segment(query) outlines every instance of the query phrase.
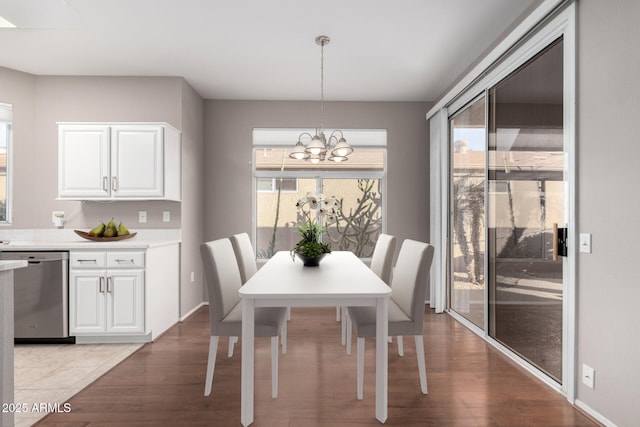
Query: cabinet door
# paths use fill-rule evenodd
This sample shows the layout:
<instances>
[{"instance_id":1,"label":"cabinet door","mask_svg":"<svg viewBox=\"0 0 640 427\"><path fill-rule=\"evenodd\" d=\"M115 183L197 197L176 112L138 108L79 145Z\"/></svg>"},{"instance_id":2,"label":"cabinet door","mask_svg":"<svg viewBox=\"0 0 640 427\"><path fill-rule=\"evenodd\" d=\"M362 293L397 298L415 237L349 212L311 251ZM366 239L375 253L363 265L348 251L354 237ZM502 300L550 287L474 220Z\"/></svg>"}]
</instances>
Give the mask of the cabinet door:
<instances>
[{"instance_id":1,"label":"cabinet door","mask_svg":"<svg viewBox=\"0 0 640 427\"><path fill-rule=\"evenodd\" d=\"M138 197L163 197L163 126L146 125L112 125L111 184L112 195L117 198Z\"/></svg>"},{"instance_id":2,"label":"cabinet door","mask_svg":"<svg viewBox=\"0 0 640 427\"><path fill-rule=\"evenodd\" d=\"M110 195L109 175L110 175L109 127L98 125L59 125L59 157L58 161L59 193L60 198L68 197L73 198L83 197L92 198L98 197L103 198Z\"/></svg>"},{"instance_id":3,"label":"cabinet door","mask_svg":"<svg viewBox=\"0 0 640 427\"><path fill-rule=\"evenodd\" d=\"M144 332L144 272L141 270L110 270L107 274L107 332L114 333L123 333Z\"/></svg>"},{"instance_id":4,"label":"cabinet door","mask_svg":"<svg viewBox=\"0 0 640 427\"><path fill-rule=\"evenodd\" d=\"M71 271L69 285L70 335L83 335L101 333L106 332L105 315L106 284L105 279L106 272L98 270L96 271Z\"/></svg>"}]
</instances>

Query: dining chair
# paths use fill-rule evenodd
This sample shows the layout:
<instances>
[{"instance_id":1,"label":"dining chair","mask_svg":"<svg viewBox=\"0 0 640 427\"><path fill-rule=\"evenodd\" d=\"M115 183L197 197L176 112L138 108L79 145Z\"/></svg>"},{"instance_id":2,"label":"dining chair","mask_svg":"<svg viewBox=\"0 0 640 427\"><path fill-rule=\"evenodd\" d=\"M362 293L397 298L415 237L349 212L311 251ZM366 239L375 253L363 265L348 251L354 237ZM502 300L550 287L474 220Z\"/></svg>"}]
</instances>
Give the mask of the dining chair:
<instances>
[{"instance_id":1,"label":"dining chair","mask_svg":"<svg viewBox=\"0 0 640 427\"><path fill-rule=\"evenodd\" d=\"M391 283L392 294L388 306L388 336L414 336L421 388L423 394L427 394L427 384L423 337L424 329L424 314L428 276L433 257L434 249L432 245L414 240L406 239L401 246ZM376 331L376 310L372 307L348 307L347 311L357 335L357 396L360 401L363 397L364 356L365 346L365 337L375 337Z\"/></svg>"},{"instance_id":2,"label":"dining chair","mask_svg":"<svg viewBox=\"0 0 640 427\"><path fill-rule=\"evenodd\" d=\"M249 278L257 272L257 264L255 258L255 254L249 235L246 233L241 233L231 236L230 238L239 268L242 284L244 285ZM228 357L233 357L234 345L238 340L238 336L230 337L228 343Z\"/></svg>"},{"instance_id":3,"label":"dining chair","mask_svg":"<svg viewBox=\"0 0 640 427\"><path fill-rule=\"evenodd\" d=\"M209 297L210 339L204 396L210 395L212 384L219 336L233 337L241 336L242 330L242 304L238 292L242 284L240 273L231 241L226 238L203 243L200 248ZM283 340L286 340L286 308L259 307L255 309L255 337L271 337L272 385L272 397L276 399L278 388L278 334L282 333Z\"/></svg>"},{"instance_id":4,"label":"dining chair","mask_svg":"<svg viewBox=\"0 0 640 427\"><path fill-rule=\"evenodd\" d=\"M250 236L246 233L238 233L230 237L240 272L242 282L243 286L257 271L256 253L251 242ZM238 341L238 337L232 337L234 338L229 340L228 357L232 357L234 344ZM282 353L286 354L286 337L282 337L281 346L282 344ZM287 307L287 317L290 321L290 308Z\"/></svg>"},{"instance_id":5,"label":"dining chair","mask_svg":"<svg viewBox=\"0 0 640 427\"><path fill-rule=\"evenodd\" d=\"M397 242L397 237L383 233L378 236L371 260L370 269L387 284L390 284L392 270L393 258L395 253ZM342 321L342 345L346 344L347 354L351 354L351 334L352 326L345 308L343 308ZM399 352L402 356L402 345L401 336L398 345Z\"/></svg>"},{"instance_id":6,"label":"dining chair","mask_svg":"<svg viewBox=\"0 0 640 427\"><path fill-rule=\"evenodd\" d=\"M248 279L252 277L257 271L256 255L248 233L240 233L232 236L230 238L235 254L240 272L242 284L246 283Z\"/></svg>"}]
</instances>

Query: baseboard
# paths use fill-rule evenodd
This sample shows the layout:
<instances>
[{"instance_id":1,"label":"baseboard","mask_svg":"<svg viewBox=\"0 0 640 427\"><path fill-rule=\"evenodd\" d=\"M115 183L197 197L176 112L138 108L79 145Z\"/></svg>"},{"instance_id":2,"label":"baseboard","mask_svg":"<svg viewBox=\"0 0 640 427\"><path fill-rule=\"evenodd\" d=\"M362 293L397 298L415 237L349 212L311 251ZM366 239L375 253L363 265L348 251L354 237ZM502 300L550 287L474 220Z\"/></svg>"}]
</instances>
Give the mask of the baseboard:
<instances>
[{"instance_id":1,"label":"baseboard","mask_svg":"<svg viewBox=\"0 0 640 427\"><path fill-rule=\"evenodd\" d=\"M147 343L152 342L151 333L146 335L115 335L93 336L76 336L76 344L105 344L103 343L116 344Z\"/></svg>"},{"instance_id":2,"label":"baseboard","mask_svg":"<svg viewBox=\"0 0 640 427\"><path fill-rule=\"evenodd\" d=\"M593 409L581 400L576 399L574 405L582 411L588 416L608 427L617 427L616 425L601 414Z\"/></svg>"},{"instance_id":3,"label":"baseboard","mask_svg":"<svg viewBox=\"0 0 640 427\"><path fill-rule=\"evenodd\" d=\"M193 314L204 305L208 305L209 304L205 302L201 302L201 303L184 315L179 318L179 321L182 322L192 315Z\"/></svg>"}]
</instances>

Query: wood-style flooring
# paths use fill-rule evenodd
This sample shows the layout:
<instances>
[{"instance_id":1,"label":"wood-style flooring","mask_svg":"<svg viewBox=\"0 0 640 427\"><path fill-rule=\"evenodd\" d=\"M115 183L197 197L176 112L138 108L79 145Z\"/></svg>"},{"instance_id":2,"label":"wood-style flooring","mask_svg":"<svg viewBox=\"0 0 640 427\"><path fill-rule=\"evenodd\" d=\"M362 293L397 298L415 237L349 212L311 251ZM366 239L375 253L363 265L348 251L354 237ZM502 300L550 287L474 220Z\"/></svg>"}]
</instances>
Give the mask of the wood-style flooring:
<instances>
[{"instance_id":1,"label":"wood-style flooring","mask_svg":"<svg viewBox=\"0 0 640 427\"><path fill-rule=\"evenodd\" d=\"M446 314L435 314L427 308L425 318L425 347L429 394L421 395L413 339L404 338L405 356L399 358L395 339L389 349L389 405L387 426L595 426L599 425L569 404L565 398L536 379ZM232 358L227 358L227 338L220 340L211 396L203 396L209 338L208 307L203 307L185 321L173 327L155 343L145 345L127 359L69 400L71 412L51 414L35 425L46 426L240 426L240 343ZM367 340L364 400L356 399L356 354L348 356L340 342L340 325L335 319L335 308L294 308L289 324L287 353L279 356L279 394L277 399L271 399L270 356L269 338L256 339L255 427L346 426L380 426L374 416L375 397L374 340Z\"/></svg>"}]
</instances>

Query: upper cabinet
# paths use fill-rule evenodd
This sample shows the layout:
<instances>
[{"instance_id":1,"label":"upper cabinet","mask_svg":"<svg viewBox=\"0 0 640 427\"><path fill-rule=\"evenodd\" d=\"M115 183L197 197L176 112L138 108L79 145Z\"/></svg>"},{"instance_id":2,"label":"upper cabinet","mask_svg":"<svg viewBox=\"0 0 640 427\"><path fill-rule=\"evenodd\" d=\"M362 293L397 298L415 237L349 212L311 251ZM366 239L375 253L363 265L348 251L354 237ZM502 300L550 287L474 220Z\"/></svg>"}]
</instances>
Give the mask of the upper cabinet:
<instances>
[{"instance_id":1,"label":"upper cabinet","mask_svg":"<svg viewBox=\"0 0 640 427\"><path fill-rule=\"evenodd\" d=\"M181 166L180 132L167 124L107 124L65 123L59 125L59 197L63 199L104 200L180 200Z\"/></svg>"}]
</instances>

